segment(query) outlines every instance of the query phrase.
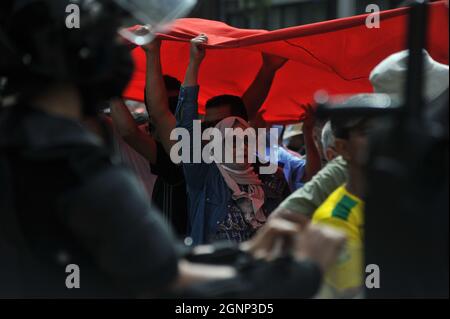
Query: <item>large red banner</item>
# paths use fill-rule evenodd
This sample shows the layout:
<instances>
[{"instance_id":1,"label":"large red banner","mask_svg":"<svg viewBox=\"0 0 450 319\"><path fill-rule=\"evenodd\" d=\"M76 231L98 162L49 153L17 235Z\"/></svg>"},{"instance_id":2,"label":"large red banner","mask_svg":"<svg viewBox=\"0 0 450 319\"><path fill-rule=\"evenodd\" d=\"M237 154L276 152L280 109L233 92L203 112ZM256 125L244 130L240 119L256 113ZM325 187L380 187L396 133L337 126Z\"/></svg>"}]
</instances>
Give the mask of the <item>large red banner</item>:
<instances>
[{"instance_id":1,"label":"large red banner","mask_svg":"<svg viewBox=\"0 0 450 319\"><path fill-rule=\"evenodd\" d=\"M168 34L163 35L162 54L163 72L176 77L182 81L188 64L189 54L189 40L201 33L206 33L209 37L207 56L202 66L199 81L201 86L200 101L200 112L207 99L222 94L242 95L256 76L262 62L261 53L264 52L288 58L289 62L278 72L269 96L261 111L265 120L269 122L287 123L301 120L303 113L302 105L311 103L316 92L323 89L330 94L350 94L373 91L368 78L372 69L386 57L407 47L407 7L395 10L385 11L380 14L380 28L368 28L366 24L367 15L353 17L273 31L236 29L220 22L198 19L181 19L175 23ZM448 64L448 9L443 1L430 4L428 49L433 58L442 63ZM144 94L146 62L145 55L141 48L137 48L132 51L136 66L132 81L123 95L127 98L142 101Z\"/></svg>"}]
</instances>

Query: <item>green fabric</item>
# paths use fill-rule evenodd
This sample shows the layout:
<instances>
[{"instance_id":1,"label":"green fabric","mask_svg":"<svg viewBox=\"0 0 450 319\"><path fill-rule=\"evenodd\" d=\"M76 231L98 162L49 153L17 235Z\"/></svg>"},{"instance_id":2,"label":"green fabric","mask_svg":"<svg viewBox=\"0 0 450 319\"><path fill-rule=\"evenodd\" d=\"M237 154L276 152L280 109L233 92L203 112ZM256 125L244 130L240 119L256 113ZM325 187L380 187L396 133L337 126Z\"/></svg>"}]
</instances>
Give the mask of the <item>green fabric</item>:
<instances>
[{"instance_id":1,"label":"green fabric","mask_svg":"<svg viewBox=\"0 0 450 319\"><path fill-rule=\"evenodd\" d=\"M296 191L283 202L280 207L299 213L311 218L314 213L325 200L339 187L346 183L348 178L347 164L341 156L328 163L328 164L309 182L302 188Z\"/></svg>"},{"instance_id":2,"label":"green fabric","mask_svg":"<svg viewBox=\"0 0 450 319\"><path fill-rule=\"evenodd\" d=\"M351 198L347 196L343 196L342 198L336 206L333 211L332 214L333 217L339 218L345 221L347 221L352 209L358 204L356 201Z\"/></svg>"}]
</instances>

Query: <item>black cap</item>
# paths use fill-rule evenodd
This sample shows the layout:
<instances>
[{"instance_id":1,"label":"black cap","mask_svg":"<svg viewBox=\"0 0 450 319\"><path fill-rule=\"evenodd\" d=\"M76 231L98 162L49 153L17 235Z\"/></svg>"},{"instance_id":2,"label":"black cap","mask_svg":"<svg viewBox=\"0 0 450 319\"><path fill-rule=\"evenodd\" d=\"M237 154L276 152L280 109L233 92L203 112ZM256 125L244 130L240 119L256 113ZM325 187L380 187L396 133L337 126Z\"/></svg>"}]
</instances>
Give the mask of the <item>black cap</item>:
<instances>
[{"instance_id":1,"label":"black cap","mask_svg":"<svg viewBox=\"0 0 450 319\"><path fill-rule=\"evenodd\" d=\"M366 123L373 117L388 114L395 111L400 110L398 103L388 95L382 94L358 94L351 97L340 103L327 103L320 105L318 111L322 116L326 115L331 117L332 128L335 137L347 139L350 131Z\"/></svg>"}]
</instances>

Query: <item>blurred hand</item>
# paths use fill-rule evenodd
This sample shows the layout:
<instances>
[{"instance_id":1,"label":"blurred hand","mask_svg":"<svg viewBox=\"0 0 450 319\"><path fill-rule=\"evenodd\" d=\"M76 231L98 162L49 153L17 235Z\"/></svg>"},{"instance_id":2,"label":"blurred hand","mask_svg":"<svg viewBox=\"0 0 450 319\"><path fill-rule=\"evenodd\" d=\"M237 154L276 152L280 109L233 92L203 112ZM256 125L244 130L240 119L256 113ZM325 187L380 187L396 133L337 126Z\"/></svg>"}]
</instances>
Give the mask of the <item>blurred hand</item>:
<instances>
[{"instance_id":1,"label":"blurred hand","mask_svg":"<svg viewBox=\"0 0 450 319\"><path fill-rule=\"evenodd\" d=\"M274 55L266 54L268 53L264 53L262 54L263 62L263 66L271 70L276 71L280 69L287 63L288 59Z\"/></svg>"},{"instance_id":2,"label":"blurred hand","mask_svg":"<svg viewBox=\"0 0 450 319\"><path fill-rule=\"evenodd\" d=\"M194 63L198 65L202 62L206 54L206 51L204 46L208 41L208 37L204 34L200 34L200 35L193 39L191 41L190 58L192 63Z\"/></svg>"},{"instance_id":3,"label":"blurred hand","mask_svg":"<svg viewBox=\"0 0 450 319\"><path fill-rule=\"evenodd\" d=\"M345 235L339 231L327 226L313 225L308 227L297 240L295 244L296 247L295 252L295 256L300 260L308 259L316 263L321 268L322 272L326 272L335 262L345 245L346 241Z\"/></svg>"},{"instance_id":4,"label":"blurred hand","mask_svg":"<svg viewBox=\"0 0 450 319\"><path fill-rule=\"evenodd\" d=\"M140 36L146 36L153 33L153 29L152 26L148 25L139 25L130 29L135 35ZM149 52L155 52L155 50L159 50L161 44L161 40L157 38L155 38L151 43L144 45L141 46L142 49L148 53ZM133 44L133 48L137 47L137 45ZM152 37L154 36L153 34Z\"/></svg>"},{"instance_id":5,"label":"blurred hand","mask_svg":"<svg viewBox=\"0 0 450 319\"><path fill-rule=\"evenodd\" d=\"M293 244L295 237L299 235L301 229L301 225L279 218L275 218L268 221L256 234L251 240L241 245L241 249L251 254L258 259L273 260L281 256L284 252L289 251Z\"/></svg>"},{"instance_id":6,"label":"blurred hand","mask_svg":"<svg viewBox=\"0 0 450 319\"><path fill-rule=\"evenodd\" d=\"M268 221L257 233L254 238L243 245L243 249L246 250L259 259L272 260L287 252L291 251L295 239L310 222L308 218L300 214L287 209L279 208L271 214Z\"/></svg>"},{"instance_id":7,"label":"blurred hand","mask_svg":"<svg viewBox=\"0 0 450 319\"><path fill-rule=\"evenodd\" d=\"M302 229L306 227L307 227L310 222L310 219L306 216L298 212L295 212L291 210L284 208L279 207L270 215L269 220L270 221L274 219L281 219L289 221L298 224Z\"/></svg>"}]
</instances>

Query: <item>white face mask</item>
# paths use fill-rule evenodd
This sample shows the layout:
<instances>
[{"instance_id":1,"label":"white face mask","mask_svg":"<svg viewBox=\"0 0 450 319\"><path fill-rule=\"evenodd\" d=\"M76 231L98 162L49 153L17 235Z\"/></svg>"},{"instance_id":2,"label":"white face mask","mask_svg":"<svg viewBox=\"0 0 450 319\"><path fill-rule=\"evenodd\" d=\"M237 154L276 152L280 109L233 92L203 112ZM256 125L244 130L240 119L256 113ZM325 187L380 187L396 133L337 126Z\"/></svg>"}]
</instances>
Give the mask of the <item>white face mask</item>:
<instances>
[{"instance_id":1,"label":"white face mask","mask_svg":"<svg viewBox=\"0 0 450 319\"><path fill-rule=\"evenodd\" d=\"M224 158L223 165L230 169L238 171L242 171L247 169L251 167L251 164L248 163L248 146L245 142L243 149L241 144L239 143L225 143L228 137L229 141L230 142L233 140L230 138L231 132L227 136L224 131L224 136L223 145L224 155L223 153ZM241 129L244 131L249 127L237 121L229 128L236 129ZM229 155L232 154L234 161L233 163L225 163L225 154Z\"/></svg>"}]
</instances>

